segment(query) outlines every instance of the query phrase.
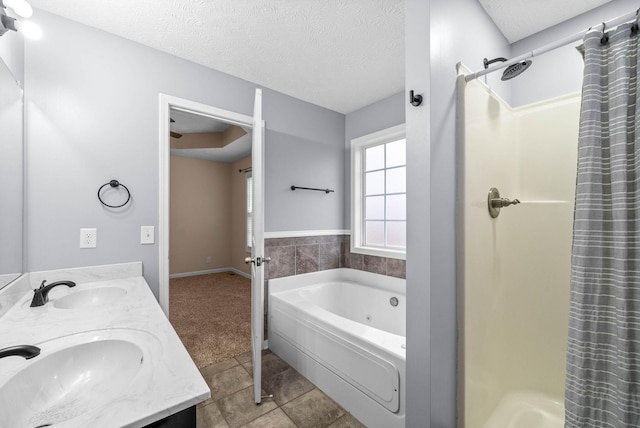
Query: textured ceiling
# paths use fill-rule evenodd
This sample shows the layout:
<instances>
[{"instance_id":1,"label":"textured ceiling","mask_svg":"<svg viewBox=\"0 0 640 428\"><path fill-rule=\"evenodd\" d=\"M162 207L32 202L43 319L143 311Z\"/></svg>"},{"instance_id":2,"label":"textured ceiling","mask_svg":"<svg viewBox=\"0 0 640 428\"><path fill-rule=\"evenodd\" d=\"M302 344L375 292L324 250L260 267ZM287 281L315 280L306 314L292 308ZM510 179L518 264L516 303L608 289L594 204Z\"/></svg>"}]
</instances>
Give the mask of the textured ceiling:
<instances>
[{"instance_id":1,"label":"textured ceiling","mask_svg":"<svg viewBox=\"0 0 640 428\"><path fill-rule=\"evenodd\" d=\"M109 0L28 0L35 7L175 55L341 113L347 113L404 90L404 0Z\"/></svg>"},{"instance_id":2,"label":"textured ceiling","mask_svg":"<svg viewBox=\"0 0 640 428\"><path fill-rule=\"evenodd\" d=\"M485 10L509 42L513 43L524 38L606 3L612 0L478 0Z\"/></svg>"},{"instance_id":3,"label":"textured ceiling","mask_svg":"<svg viewBox=\"0 0 640 428\"><path fill-rule=\"evenodd\" d=\"M404 0L101 0L29 0L33 6L238 77L254 83L341 113L348 113L404 90ZM478 0L509 41L514 42L605 3L611 0Z\"/></svg>"}]
</instances>

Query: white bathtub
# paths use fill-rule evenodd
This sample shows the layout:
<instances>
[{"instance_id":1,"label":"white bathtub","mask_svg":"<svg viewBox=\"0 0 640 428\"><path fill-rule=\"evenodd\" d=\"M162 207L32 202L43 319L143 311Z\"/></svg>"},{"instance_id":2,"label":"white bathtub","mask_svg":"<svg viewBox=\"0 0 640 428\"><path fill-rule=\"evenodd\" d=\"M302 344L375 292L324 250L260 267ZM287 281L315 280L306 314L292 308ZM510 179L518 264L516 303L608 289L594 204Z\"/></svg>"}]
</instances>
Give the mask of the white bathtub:
<instances>
[{"instance_id":1,"label":"white bathtub","mask_svg":"<svg viewBox=\"0 0 640 428\"><path fill-rule=\"evenodd\" d=\"M334 269L318 272L269 280L269 311L268 338L269 348L286 361L368 427L400 428L405 426L406 300L405 295L405 280L352 269ZM391 304L391 298L397 299L397 307Z\"/></svg>"}]
</instances>

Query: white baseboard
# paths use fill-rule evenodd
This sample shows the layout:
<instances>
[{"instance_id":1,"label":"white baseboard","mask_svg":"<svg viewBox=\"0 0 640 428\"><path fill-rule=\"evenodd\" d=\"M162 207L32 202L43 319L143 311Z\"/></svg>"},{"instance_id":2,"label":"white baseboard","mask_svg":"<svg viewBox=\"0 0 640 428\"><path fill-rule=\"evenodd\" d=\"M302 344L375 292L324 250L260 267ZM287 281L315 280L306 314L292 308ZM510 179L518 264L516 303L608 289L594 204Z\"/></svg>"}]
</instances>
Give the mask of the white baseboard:
<instances>
[{"instance_id":1,"label":"white baseboard","mask_svg":"<svg viewBox=\"0 0 640 428\"><path fill-rule=\"evenodd\" d=\"M235 268L229 268L229 272L230 271L236 274L244 277L248 279L251 279L251 274L244 272Z\"/></svg>"},{"instance_id":2,"label":"white baseboard","mask_svg":"<svg viewBox=\"0 0 640 428\"><path fill-rule=\"evenodd\" d=\"M224 268L220 268L207 270L188 272L183 273L171 274L169 276L170 279L188 277L215 273L232 272L235 274L242 276L246 278L251 279L251 275L232 267L226 267Z\"/></svg>"}]
</instances>

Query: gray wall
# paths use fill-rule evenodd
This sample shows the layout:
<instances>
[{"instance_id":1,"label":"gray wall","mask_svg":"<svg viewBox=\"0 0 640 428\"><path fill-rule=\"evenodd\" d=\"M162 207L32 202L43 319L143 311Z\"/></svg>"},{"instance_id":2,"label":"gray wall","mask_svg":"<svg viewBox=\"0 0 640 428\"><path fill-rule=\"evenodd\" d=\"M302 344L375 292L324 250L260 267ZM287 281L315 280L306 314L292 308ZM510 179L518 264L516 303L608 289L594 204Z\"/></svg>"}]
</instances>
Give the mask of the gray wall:
<instances>
[{"instance_id":1,"label":"gray wall","mask_svg":"<svg viewBox=\"0 0 640 428\"><path fill-rule=\"evenodd\" d=\"M431 285L430 273L431 257L431 227L429 219L431 211L430 188L431 184L430 137L431 123L430 114L432 101L431 96L430 41L430 0L405 0L406 73L405 92L411 90L423 96L423 103L420 107L406 106L407 165L407 250L406 265L407 303L406 324L407 330L406 375L406 428L429 428L431 411L431 330L430 299Z\"/></svg>"},{"instance_id":2,"label":"gray wall","mask_svg":"<svg viewBox=\"0 0 640 428\"><path fill-rule=\"evenodd\" d=\"M342 191L344 154L342 149L344 137L345 119L344 115L293 98L274 91L267 91L265 95L263 113L267 119L265 162L265 232L311 230L344 230L343 214L344 206ZM335 193L326 194L322 192L290 190L291 185L334 189Z\"/></svg>"},{"instance_id":3,"label":"gray wall","mask_svg":"<svg viewBox=\"0 0 640 428\"><path fill-rule=\"evenodd\" d=\"M582 56L574 48L582 42L580 41L535 57L532 66L523 74L512 80L512 105L515 107L567 94L581 91L583 66ZM627 0L614 0L597 8L513 44L511 53L512 57L518 56L586 29L590 27L636 10L639 6L637 1Z\"/></svg>"},{"instance_id":4,"label":"gray wall","mask_svg":"<svg viewBox=\"0 0 640 428\"><path fill-rule=\"evenodd\" d=\"M407 106L408 164L408 188L407 325L407 428L455 427L456 397L456 276L455 229L456 159L455 155L456 75L456 63L477 64L482 68L482 59L486 56L509 56L509 45L476 0L406 0L407 75L406 90L413 90L426 96L426 104L419 107Z\"/></svg>"},{"instance_id":5,"label":"gray wall","mask_svg":"<svg viewBox=\"0 0 640 428\"><path fill-rule=\"evenodd\" d=\"M343 188L344 178L344 152L342 147L343 135L338 136L339 140L327 142L303 139L297 136L271 131L265 133L268 146L265 155L265 179L266 183L265 196L266 211L269 213L265 221L265 231L337 230L344 230L343 214L344 210ZM291 191L291 185L334 190L333 193L302 190ZM344 115L340 119L330 131L336 129L340 131L344 130Z\"/></svg>"},{"instance_id":6,"label":"gray wall","mask_svg":"<svg viewBox=\"0 0 640 428\"><path fill-rule=\"evenodd\" d=\"M28 152L28 268L32 271L142 260L146 279L157 296L158 287L158 246L139 244L140 225L158 225L158 145L158 93L165 93L248 115L252 114L255 85L230 76L36 9L35 17L46 35L40 40L27 42L25 56L25 93L28 116L27 136ZM275 231L287 226L290 230L343 229L343 197L326 198L313 213L302 197L283 204L283 199L294 195L280 195L282 185L295 179L310 185L318 181L316 170L291 173L291 165L307 165L312 156L321 156L325 164L323 183L338 185L343 179L344 116L270 90L264 90L264 114L266 122L266 231ZM96 198L97 187L116 177L132 191L132 202L124 209L115 211L104 208ZM80 227L97 227L97 249L78 249Z\"/></svg>"},{"instance_id":7,"label":"gray wall","mask_svg":"<svg viewBox=\"0 0 640 428\"><path fill-rule=\"evenodd\" d=\"M344 148L345 158L344 204L344 219L345 229L350 229L351 225L351 144L352 139L382 130L397 125L405 123L405 93L401 92L355 111L346 115L345 120L345 144Z\"/></svg>"}]
</instances>

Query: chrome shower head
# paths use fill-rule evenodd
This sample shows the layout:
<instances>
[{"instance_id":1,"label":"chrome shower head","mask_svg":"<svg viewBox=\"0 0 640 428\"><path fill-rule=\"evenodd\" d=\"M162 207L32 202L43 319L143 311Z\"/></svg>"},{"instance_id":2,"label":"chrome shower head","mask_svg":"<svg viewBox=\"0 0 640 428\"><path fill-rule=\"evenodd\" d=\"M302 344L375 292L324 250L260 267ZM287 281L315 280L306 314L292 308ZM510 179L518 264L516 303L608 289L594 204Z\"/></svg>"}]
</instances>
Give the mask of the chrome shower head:
<instances>
[{"instance_id":1,"label":"chrome shower head","mask_svg":"<svg viewBox=\"0 0 640 428\"><path fill-rule=\"evenodd\" d=\"M506 68L501 78L502 82L503 81L509 80L519 75L523 72L532 64L532 60L525 60L518 63L512 65Z\"/></svg>"}]
</instances>

